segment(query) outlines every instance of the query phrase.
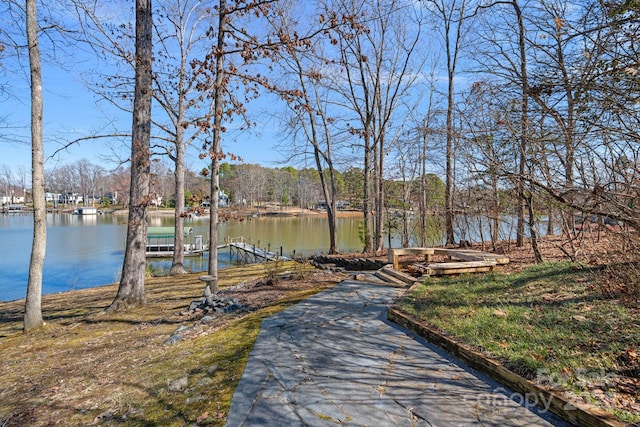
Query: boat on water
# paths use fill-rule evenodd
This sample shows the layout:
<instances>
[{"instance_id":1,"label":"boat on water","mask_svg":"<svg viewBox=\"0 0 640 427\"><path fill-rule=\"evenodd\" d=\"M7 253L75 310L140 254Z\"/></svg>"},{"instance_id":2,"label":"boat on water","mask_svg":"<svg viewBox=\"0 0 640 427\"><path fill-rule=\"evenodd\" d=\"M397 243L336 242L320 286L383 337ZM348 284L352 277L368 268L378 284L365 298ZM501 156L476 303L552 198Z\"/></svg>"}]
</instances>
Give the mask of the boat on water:
<instances>
[{"instance_id":1,"label":"boat on water","mask_svg":"<svg viewBox=\"0 0 640 427\"><path fill-rule=\"evenodd\" d=\"M175 240L175 231L174 227L148 227L147 232L146 256L154 258L169 258L173 256ZM203 235L197 235L193 236L193 228L187 226L184 231L184 257L202 256L208 250L203 240Z\"/></svg>"},{"instance_id":2,"label":"boat on water","mask_svg":"<svg viewBox=\"0 0 640 427\"><path fill-rule=\"evenodd\" d=\"M94 207L78 207L78 208L74 210L73 214L78 215L100 215L103 213Z\"/></svg>"},{"instance_id":3,"label":"boat on water","mask_svg":"<svg viewBox=\"0 0 640 427\"><path fill-rule=\"evenodd\" d=\"M21 204L9 204L5 205L2 205L0 212L5 213L24 213L32 211L26 207L28 206Z\"/></svg>"}]
</instances>

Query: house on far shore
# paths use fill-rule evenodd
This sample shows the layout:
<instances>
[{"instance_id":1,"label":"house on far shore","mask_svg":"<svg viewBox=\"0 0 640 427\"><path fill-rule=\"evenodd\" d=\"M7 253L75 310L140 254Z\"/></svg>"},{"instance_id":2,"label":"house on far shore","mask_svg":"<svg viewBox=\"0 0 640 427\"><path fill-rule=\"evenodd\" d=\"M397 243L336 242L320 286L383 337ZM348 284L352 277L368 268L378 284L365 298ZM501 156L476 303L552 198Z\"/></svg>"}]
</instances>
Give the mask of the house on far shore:
<instances>
[{"instance_id":1,"label":"house on far shore","mask_svg":"<svg viewBox=\"0 0 640 427\"><path fill-rule=\"evenodd\" d=\"M15 187L10 187L5 190L5 194L0 194L0 205L5 206L3 205L16 204L22 204L26 203L26 196L27 194L26 189Z\"/></svg>"},{"instance_id":2,"label":"house on far shore","mask_svg":"<svg viewBox=\"0 0 640 427\"><path fill-rule=\"evenodd\" d=\"M229 207L229 197L223 190L219 190L218 205L220 207ZM200 204L201 207L209 209L211 206L211 204L209 200L203 200Z\"/></svg>"}]
</instances>

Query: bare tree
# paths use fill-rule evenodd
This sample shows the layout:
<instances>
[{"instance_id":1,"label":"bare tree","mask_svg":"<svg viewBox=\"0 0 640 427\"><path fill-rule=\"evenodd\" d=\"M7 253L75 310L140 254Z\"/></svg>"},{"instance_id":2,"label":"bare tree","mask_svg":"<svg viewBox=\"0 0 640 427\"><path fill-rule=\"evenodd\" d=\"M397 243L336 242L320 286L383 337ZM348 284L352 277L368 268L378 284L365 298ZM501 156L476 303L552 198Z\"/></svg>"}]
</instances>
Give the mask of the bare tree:
<instances>
[{"instance_id":1,"label":"bare tree","mask_svg":"<svg viewBox=\"0 0 640 427\"><path fill-rule=\"evenodd\" d=\"M640 223L637 206L638 146L638 117L635 104L638 94L638 47L635 34L638 30L638 8L625 2L577 2L564 9L556 3L543 1L540 5L536 28L541 35L532 44L538 54L537 80L532 79L531 95L540 109L540 116L545 119L544 133L547 151L551 152L550 163L564 173L549 174L545 183L531 176L532 185L538 188L564 211L564 233L569 250L564 252L575 260L581 248L579 242L585 228L574 222L574 213L581 212L583 222L597 221L598 226L615 223L631 226L622 234L626 242L637 240L637 232L628 232Z\"/></svg>"},{"instance_id":2,"label":"bare tree","mask_svg":"<svg viewBox=\"0 0 640 427\"><path fill-rule=\"evenodd\" d=\"M494 251L498 240L505 237L500 235L501 221L502 216L506 213L503 205L502 188L508 187L509 181L504 178L504 170L513 170L514 166L513 155L509 141L512 136L509 111L509 93L503 93L498 85L484 81L478 81L473 83L465 97L464 108L460 113L465 143L461 146L462 162L470 179L477 183L477 202L483 204L477 208L479 213L486 212L491 241Z\"/></svg>"},{"instance_id":3,"label":"bare tree","mask_svg":"<svg viewBox=\"0 0 640 427\"><path fill-rule=\"evenodd\" d=\"M419 195L418 199L419 221L419 234L418 241L421 246L427 246L429 241L429 234L430 223L429 218L433 215L432 208L429 203L431 198L430 189L428 182L428 165L440 161L434 154L436 150L438 136L442 134L441 127L440 118L442 111L439 107L436 95L436 80L435 75L436 61L433 61L432 69L426 83L426 87L424 91L429 93L425 112L419 119L415 120L415 132L417 139L414 144L420 147L415 160L419 162Z\"/></svg>"},{"instance_id":4,"label":"bare tree","mask_svg":"<svg viewBox=\"0 0 640 427\"><path fill-rule=\"evenodd\" d=\"M225 57L226 43L225 39L229 30L228 14L232 11L227 10L227 0L219 0L218 7L218 19L216 35L216 45L212 60L214 77L212 98L214 109L211 144L209 150L209 155L211 160L210 193L210 204L209 251L208 274L213 279L206 284L210 292L216 292L218 288L218 257L219 199L219 174L220 162L223 156L221 145L221 139L223 115L224 92L227 79L225 67Z\"/></svg>"},{"instance_id":5,"label":"bare tree","mask_svg":"<svg viewBox=\"0 0 640 427\"><path fill-rule=\"evenodd\" d=\"M510 1L510 3L516 16L517 22L517 41L519 60L519 68L517 72L521 88L520 119L520 131L518 183L518 213L517 236L517 246L524 246L524 209L528 201L530 218L529 227L532 247L536 261L542 261L542 257L540 251L538 250L531 194L525 192L525 176L527 165L527 152L529 148L529 125L529 95L530 97L528 67L526 43L526 30L522 8L517 0Z\"/></svg>"},{"instance_id":6,"label":"bare tree","mask_svg":"<svg viewBox=\"0 0 640 427\"><path fill-rule=\"evenodd\" d=\"M508 28L505 32L503 40L499 40L497 36L503 34L497 29L496 17L501 15L492 13L490 21L485 29L486 39L491 48L485 51L482 62L486 72L504 78L513 88L518 90L518 107L516 112L519 116L519 126L515 134L518 138L517 151L517 171L511 171L510 175L515 182L518 196L517 215L516 246L523 246L525 235L525 211L528 202L534 203L532 189L527 187L527 178L532 171L528 159L530 152L531 136L529 59L527 33L528 29L523 8L518 0L491 2L484 7L504 13L504 19ZM533 206L529 206L529 229L531 245L536 259L541 261L541 255L537 247L537 234L533 212ZM515 24L513 19L515 14Z\"/></svg>"},{"instance_id":7,"label":"bare tree","mask_svg":"<svg viewBox=\"0 0 640 427\"><path fill-rule=\"evenodd\" d=\"M24 319L24 331L26 332L44 325L41 306L42 284L42 278L46 247L46 210L44 168L43 115L43 105L41 63L38 36L39 27L37 19L36 0L26 0L26 24L31 82L31 127L32 149L32 190L34 213L34 233L30 261Z\"/></svg>"},{"instance_id":8,"label":"bare tree","mask_svg":"<svg viewBox=\"0 0 640 427\"><path fill-rule=\"evenodd\" d=\"M305 143L300 151L294 152L294 156L303 156L308 152L306 145L311 146L311 153L320 181L322 194L325 201L329 236L329 254L338 253L336 220L337 196L336 171L334 165L334 143L331 128L334 120L327 111L329 103L322 86L325 76L318 65L323 61L316 52L317 46L313 40L314 34L323 34L335 19L319 19L319 27L311 27L304 32L292 14L296 13L291 4L283 4L278 14L279 20L273 25L284 48L277 51L277 64L282 72L283 80L279 86L271 85L271 89L280 95L288 107L290 114L286 122L292 132L287 136L292 137L294 144L300 137ZM303 25L309 28L308 22Z\"/></svg>"},{"instance_id":9,"label":"bare tree","mask_svg":"<svg viewBox=\"0 0 640 427\"><path fill-rule=\"evenodd\" d=\"M338 50L335 62L341 66L340 72L334 72L333 89L342 97L343 107L354 115L353 122L347 122L347 132L361 139L364 153L364 178L363 201L364 225L364 251L379 251L383 246L384 185L385 162L394 128L400 126L396 120L403 110L407 113L408 95L422 64L416 64L416 48L420 38L421 18L412 13L417 12L412 3L400 0L387 2L376 0L341 0L327 7L327 11L335 11L347 17L351 17L350 26L336 26L336 38L333 42Z\"/></svg>"},{"instance_id":10,"label":"bare tree","mask_svg":"<svg viewBox=\"0 0 640 427\"><path fill-rule=\"evenodd\" d=\"M117 295L108 310L112 311L125 310L133 306L142 305L146 302L144 287L146 266L147 214L149 200L150 166L151 105L152 97L152 9L151 0L136 0L136 67L135 90L131 148L131 178L129 210L125 253L121 278Z\"/></svg>"},{"instance_id":11,"label":"bare tree","mask_svg":"<svg viewBox=\"0 0 640 427\"><path fill-rule=\"evenodd\" d=\"M11 191L15 184L15 175L11 167L7 164L3 164L0 170L0 176L2 179L3 184L5 193L5 197L10 200L10 203L13 203L13 200L11 200Z\"/></svg>"},{"instance_id":12,"label":"bare tree","mask_svg":"<svg viewBox=\"0 0 640 427\"><path fill-rule=\"evenodd\" d=\"M232 89L241 86L245 89L245 100L255 94L253 87L258 84L264 84L263 78L244 69L245 65L254 61L272 44L268 41L260 41L257 35L247 28L255 29L261 27L254 22L270 14L270 4L277 0L259 0L248 2L237 0L218 0L216 9L218 16L216 24L209 29L208 34L215 42L209 52L203 59L191 62L199 75L197 87L213 104L213 115L212 120L203 121L200 125L208 131L210 136L203 145L204 153L201 158L209 157L210 189L211 208L208 274L211 279L206 286L212 293L218 290L217 244L218 240L220 162L225 156L221 142L223 133L227 130L226 124L234 116L244 116L245 110L243 99ZM230 82L236 78L240 80L238 86L230 86ZM245 120L245 127L251 125Z\"/></svg>"},{"instance_id":13,"label":"bare tree","mask_svg":"<svg viewBox=\"0 0 640 427\"><path fill-rule=\"evenodd\" d=\"M169 144L160 149L174 162L174 172L175 208L174 215L175 231L173 256L170 275L185 273L184 264L184 222L185 192L185 168L186 150L206 129L198 124L209 119L213 112L213 102L203 108L199 106L205 101L202 93L195 90L196 76L192 71L189 63L193 56L203 52L192 52L197 49L204 50L204 44L207 40L206 32L208 20L211 15L208 5L202 1L181 0L163 3L162 16L166 18L162 29L156 25L161 41L158 56L162 57L162 72L154 72L154 96L169 119L169 124L154 121L166 136Z\"/></svg>"},{"instance_id":14,"label":"bare tree","mask_svg":"<svg viewBox=\"0 0 640 427\"><path fill-rule=\"evenodd\" d=\"M191 66L190 61L203 54L208 47L207 31L213 13L207 2L200 0L179 0L175 1L160 1L154 26L158 41L154 46L155 70L153 74L153 97L159 107L152 118L154 126L152 153L168 156L174 164L174 180L175 202L174 221L175 225L173 258L170 275L185 274L184 259L185 162L188 148L207 128L201 124L207 122L212 115L213 103L208 101L201 92L196 90L197 73ZM80 1L76 5L81 11L85 35L100 54L104 52L121 63L135 67L127 42L133 38L130 28L126 25L119 26L105 24L101 14L102 8L96 9L96 5ZM99 72L97 90L103 99L125 111L132 111L127 93L131 85L131 79L126 73L121 75L106 75Z\"/></svg>"},{"instance_id":15,"label":"bare tree","mask_svg":"<svg viewBox=\"0 0 640 427\"><path fill-rule=\"evenodd\" d=\"M583 102L591 86L590 82L596 77L597 67L601 58L598 45L579 42L577 36L584 31L584 23L580 18L582 14L589 15L594 11L590 8L580 8L576 6L543 0L534 12L536 16L532 17L536 30L536 37L532 41L530 50L535 51L535 72L530 84L529 93L541 111L542 123L551 122L558 130L554 133L559 136L560 144L548 144L548 150L556 154L563 171L564 181L555 183L570 199L575 182L576 153L590 131L586 121L582 120L580 110L585 111ZM569 235L574 234L574 212L570 209L563 217L564 231ZM591 46L591 54L585 55L585 46Z\"/></svg>"},{"instance_id":16,"label":"bare tree","mask_svg":"<svg viewBox=\"0 0 640 427\"><path fill-rule=\"evenodd\" d=\"M92 204L95 200L95 196L98 189L98 186L103 177L104 169L100 166L93 164L86 159L79 160L75 166L78 177L78 189L83 198L83 204L87 207L90 197L92 200Z\"/></svg>"},{"instance_id":17,"label":"bare tree","mask_svg":"<svg viewBox=\"0 0 640 427\"><path fill-rule=\"evenodd\" d=\"M399 234L401 247L408 247L410 243L411 231L410 221L411 219L410 213L412 208L412 193L414 189L414 184L418 179L421 169L421 144L416 144L415 140L409 139L395 144L393 152L395 161L391 168L396 172L391 174L389 182L387 184L387 209L394 211L387 214L387 223L392 224L392 218L399 220L400 224L396 226ZM390 242L392 231L390 227L387 231L389 235L389 247L392 247ZM419 214L421 217L426 215L423 210ZM421 246L427 246L424 242Z\"/></svg>"},{"instance_id":18,"label":"bare tree","mask_svg":"<svg viewBox=\"0 0 640 427\"><path fill-rule=\"evenodd\" d=\"M430 0L435 14L442 22L442 36L446 54L447 74L447 103L446 126L446 152L445 157L446 161L445 180L445 227L447 244L455 243L454 230L454 171L454 141L456 137L454 126L455 100L455 79L458 66L458 61L464 40L467 9L469 1L465 0Z\"/></svg>"}]
</instances>

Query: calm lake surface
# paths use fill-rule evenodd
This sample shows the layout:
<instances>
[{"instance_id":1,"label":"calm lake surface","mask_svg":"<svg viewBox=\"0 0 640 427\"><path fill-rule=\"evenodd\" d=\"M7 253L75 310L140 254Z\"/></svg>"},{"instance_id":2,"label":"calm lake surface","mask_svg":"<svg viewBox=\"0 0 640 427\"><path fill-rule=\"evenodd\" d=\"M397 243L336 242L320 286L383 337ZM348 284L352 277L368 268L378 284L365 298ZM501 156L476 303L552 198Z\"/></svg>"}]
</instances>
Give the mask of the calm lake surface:
<instances>
[{"instance_id":1,"label":"calm lake surface","mask_svg":"<svg viewBox=\"0 0 640 427\"><path fill-rule=\"evenodd\" d=\"M110 215L86 216L66 214L48 214L47 219L47 246L43 277L43 294L47 294L108 284L119 281L124 255L127 215ZM220 225L219 237L220 241L227 237L244 237L246 241L266 247L269 243L272 251L279 252L281 247L284 256L292 256L294 249L297 255L309 255L326 252L329 244L326 219L319 217L258 217L243 221L231 221ZM31 214L6 214L0 217L0 300L6 301L25 298L33 231L33 218ZM344 252L362 250L358 235L359 218L339 218L338 223L339 249ZM185 220L185 228L191 227L192 231L187 238L187 242L193 242L196 235L202 235L205 243L208 239L209 222L205 219ZM194 272L207 270L208 257L185 258L185 267ZM149 226L173 226L173 216L150 216ZM149 259L148 263L157 273L169 269L171 261ZM221 249L218 260L219 269L230 265L228 250Z\"/></svg>"},{"instance_id":2,"label":"calm lake surface","mask_svg":"<svg viewBox=\"0 0 640 427\"><path fill-rule=\"evenodd\" d=\"M48 214L47 219L47 246L43 277L43 294L47 294L97 286L119 282L124 255L127 215L92 215ZM317 216L284 217L272 216L262 216L240 221L235 220L220 224L219 242L228 237L244 237L246 242L280 253L281 246L283 256L320 254L327 251L329 244L326 218ZM31 214L0 214L0 301L6 301L25 298L33 229L33 218ZM466 217L460 216L455 218L456 240L484 241L489 239L488 222L479 217ZM362 250L363 245L359 237L360 218L338 218L338 247L341 252L354 252ZM195 243L195 236L202 236L204 242L208 241L209 219L186 219L185 229L191 228L186 243ZM185 258L185 267L192 272L207 271L208 256L192 258ZM500 239L515 239L514 218L505 216L500 227ZM169 271L171 259L148 259L147 263L157 276ZM172 215L151 216L149 218L149 227L170 227L174 225ZM432 224L433 234L430 238L434 246L444 244L444 226L437 221ZM218 259L219 268L228 267L231 263L228 249L220 249ZM399 239L392 238L391 247L400 247ZM540 221L540 232L544 229L544 221ZM390 246L385 235L385 247Z\"/></svg>"}]
</instances>

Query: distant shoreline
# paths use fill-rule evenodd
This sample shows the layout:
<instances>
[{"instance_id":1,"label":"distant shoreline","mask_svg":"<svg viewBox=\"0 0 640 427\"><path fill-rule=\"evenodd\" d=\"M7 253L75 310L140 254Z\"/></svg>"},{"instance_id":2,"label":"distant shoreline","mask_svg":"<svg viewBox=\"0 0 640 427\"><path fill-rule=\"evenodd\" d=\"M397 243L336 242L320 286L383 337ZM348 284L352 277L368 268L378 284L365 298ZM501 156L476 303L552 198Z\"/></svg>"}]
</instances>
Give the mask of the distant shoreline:
<instances>
[{"instance_id":1,"label":"distant shoreline","mask_svg":"<svg viewBox=\"0 0 640 427\"><path fill-rule=\"evenodd\" d=\"M263 209L242 209L238 210L234 209L222 208L221 213L229 214L232 218L235 217L264 216L322 216L326 217L326 211L297 208L274 208L268 207ZM346 210L338 210L336 216L338 218L344 218L363 217L362 211ZM147 211L149 216L174 216L174 209L157 209L151 208ZM116 215L128 215L128 209L117 209L110 211L104 210L105 213Z\"/></svg>"}]
</instances>

